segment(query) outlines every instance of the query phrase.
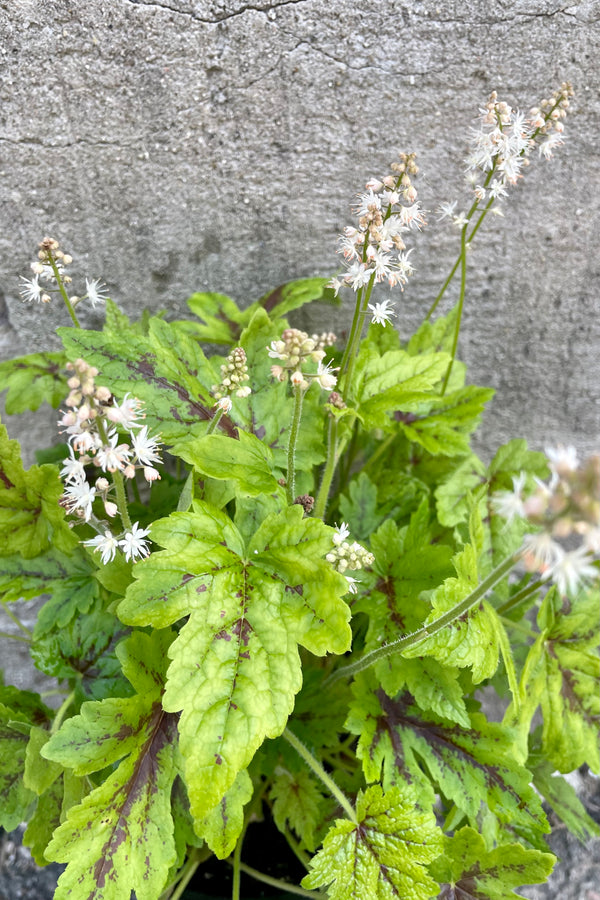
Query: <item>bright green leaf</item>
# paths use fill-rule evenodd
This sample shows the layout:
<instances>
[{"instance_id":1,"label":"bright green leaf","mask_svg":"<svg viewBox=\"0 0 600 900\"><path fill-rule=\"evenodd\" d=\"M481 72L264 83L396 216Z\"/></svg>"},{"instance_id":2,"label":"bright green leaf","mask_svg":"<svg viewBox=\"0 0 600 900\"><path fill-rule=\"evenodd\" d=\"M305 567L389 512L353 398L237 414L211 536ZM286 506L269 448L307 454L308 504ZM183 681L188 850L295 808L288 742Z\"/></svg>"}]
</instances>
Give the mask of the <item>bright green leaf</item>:
<instances>
[{"instance_id":1,"label":"bright green leaf","mask_svg":"<svg viewBox=\"0 0 600 900\"><path fill-rule=\"evenodd\" d=\"M198 831L211 849L219 859L224 859L232 853L243 828L244 820L243 806L251 799L253 792L253 785L247 770L241 770L237 775L233 784L227 791L219 803L205 818L198 826Z\"/></svg>"},{"instance_id":2,"label":"bright green leaf","mask_svg":"<svg viewBox=\"0 0 600 900\"><path fill-rule=\"evenodd\" d=\"M409 790L396 788L384 794L380 786L376 785L359 794L357 801L357 824L347 820L338 820L326 837L322 848L311 861L311 872L302 881L303 887L314 888L328 886L328 897L334 900L389 900L393 897L409 897L413 900L427 900L437 893L437 885L427 874L426 867L441 851L441 835L436 826L433 813L417 811Z\"/></svg>"},{"instance_id":3,"label":"bright green leaf","mask_svg":"<svg viewBox=\"0 0 600 900\"><path fill-rule=\"evenodd\" d=\"M284 728L302 681L297 646L300 642L314 653L344 652L350 644L349 611L341 596L347 589L346 581L323 558L331 546L331 530L318 520L305 518L299 505L269 516L259 527L247 548L226 514L198 501L192 513L177 512L153 525L152 539L168 549L136 564L134 571L136 579L118 610L125 623L163 627L189 616L172 647L164 705L171 712L182 710L180 729L182 752L186 762L186 781L193 815L200 821L219 803L240 770L246 768L265 737L277 737Z\"/></svg>"},{"instance_id":4,"label":"bright green leaf","mask_svg":"<svg viewBox=\"0 0 600 900\"><path fill-rule=\"evenodd\" d=\"M7 414L23 413L27 410L35 411L45 402L49 403L53 408L57 408L66 396L69 390L66 383L67 377L65 370L66 356L61 352L47 352L32 354L0 362L0 392L8 389L5 403Z\"/></svg>"}]
</instances>

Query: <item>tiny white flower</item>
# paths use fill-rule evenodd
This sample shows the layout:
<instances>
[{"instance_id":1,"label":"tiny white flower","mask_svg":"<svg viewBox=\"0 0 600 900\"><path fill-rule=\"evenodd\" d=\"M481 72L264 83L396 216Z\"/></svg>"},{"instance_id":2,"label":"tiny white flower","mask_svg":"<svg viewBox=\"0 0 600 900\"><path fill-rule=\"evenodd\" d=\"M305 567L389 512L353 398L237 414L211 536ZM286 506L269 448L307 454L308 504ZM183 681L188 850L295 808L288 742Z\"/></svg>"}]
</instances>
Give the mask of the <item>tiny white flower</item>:
<instances>
[{"instance_id":1,"label":"tiny white flower","mask_svg":"<svg viewBox=\"0 0 600 900\"><path fill-rule=\"evenodd\" d=\"M115 536L109 530L105 530L103 534L99 534L95 537L82 543L85 545L93 548L94 552L100 552L102 564L106 564L114 559L119 543Z\"/></svg>"},{"instance_id":2,"label":"tiny white flower","mask_svg":"<svg viewBox=\"0 0 600 900\"><path fill-rule=\"evenodd\" d=\"M331 361L325 364L321 360L318 364L316 379L320 385L322 389L330 391L337 385L337 378L334 374L335 369L332 369L332 363Z\"/></svg>"},{"instance_id":3,"label":"tiny white flower","mask_svg":"<svg viewBox=\"0 0 600 900\"><path fill-rule=\"evenodd\" d=\"M30 280L21 277L22 287L19 292L25 302L30 302L35 301L40 302L42 298L43 289L39 283L39 274L37 274Z\"/></svg>"},{"instance_id":4,"label":"tiny white flower","mask_svg":"<svg viewBox=\"0 0 600 900\"><path fill-rule=\"evenodd\" d=\"M361 582L351 576L345 575L348 585L348 592L354 594L358 593L358 589L357 585Z\"/></svg>"},{"instance_id":5,"label":"tiny white flower","mask_svg":"<svg viewBox=\"0 0 600 900\"><path fill-rule=\"evenodd\" d=\"M560 445L555 448L545 447L545 453L549 461L551 471L557 475L563 475L577 470L579 463L576 447L572 446L566 446Z\"/></svg>"},{"instance_id":6,"label":"tiny white flower","mask_svg":"<svg viewBox=\"0 0 600 900\"><path fill-rule=\"evenodd\" d=\"M555 564L559 560L563 553L562 547L557 543L547 531L542 531L538 533L526 535L523 540L522 549L523 557L526 567L530 571L538 571L546 578L550 577L552 568Z\"/></svg>"},{"instance_id":7,"label":"tiny white flower","mask_svg":"<svg viewBox=\"0 0 600 900\"><path fill-rule=\"evenodd\" d=\"M98 303L105 303L107 286L103 285L99 279L96 279L91 281L86 278L86 296L92 304L94 309Z\"/></svg>"},{"instance_id":8,"label":"tiny white flower","mask_svg":"<svg viewBox=\"0 0 600 900\"><path fill-rule=\"evenodd\" d=\"M561 594L573 594L584 582L598 577L599 571L593 563L593 559L589 554L585 546L581 546L571 551L563 551L550 570L550 576Z\"/></svg>"},{"instance_id":9,"label":"tiny white flower","mask_svg":"<svg viewBox=\"0 0 600 900\"><path fill-rule=\"evenodd\" d=\"M379 303L373 304L368 304L368 308L372 314L372 321L377 324L381 324L385 327L388 322L391 322L391 317L396 315L396 314L392 307L393 305L391 300L386 300Z\"/></svg>"},{"instance_id":10,"label":"tiny white flower","mask_svg":"<svg viewBox=\"0 0 600 900\"><path fill-rule=\"evenodd\" d=\"M143 529L139 527L139 523L135 522L132 526L131 531L126 532L123 538L118 541L119 546L123 551L127 561L134 560L138 557L145 557L149 555L148 542L143 539L150 533L148 529Z\"/></svg>"},{"instance_id":11,"label":"tiny white flower","mask_svg":"<svg viewBox=\"0 0 600 900\"><path fill-rule=\"evenodd\" d=\"M336 526L336 533L332 536L333 543L337 546L341 545L345 540L349 537L350 533L348 526L345 522L342 522L340 526Z\"/></svg>"},{"instance_id":12,"label":"tiny white flower","mask_svg":"<svg viewBox=\"0 0 600 900\"><path fill-rule=\"evenodd\" d=\"M85 473L84 466L80 458L75 457L71 446L69 446L69 457L63 460L63 467L60 472L60 476L66 481L82 481L85 477Z\"/></svg>"},{"instance_id":13,"label":"tiny white flower","mask_svg":"<svg viewBox=\"0 0 600 900\"><path fill-rule=\"evenodd\" d=\"M507 520L507 524L511 522L516 518L522 518L526 517L526 513L523 500L522 493L526 480L525 472L513 477L513 491L502 491L495 494L492 499L492 505L496 513Z\"/></svg>"},{"instance_id":14,"label":"tiny white flower","mask_svg":"<svg viewBox=\"0 0 600 900\"><path fill-rule=\"evenodd\" d=\"M134 427L140 427L137 420L146 416L143 410L143 402L137 398L126 393L121 403L114 401L113 405L107 408L105 412L106 418L112 422L122 425L128 430Z\"/></svg>"},{"instance_id":15,"label":"tiny white flower","mask_svg":"<svg viewBox=\"0 0 600 900\"><path fill-rule=\"evenodd\" d=\"M454 215L454 211L457 205L457 200L450 202L441 203L438 208L438 221L442 221L445 219L452 219Z\"/></svg>"},{"instance_id":16,"label":"tiny white flower","mask_svg":"<svg viewBox=\"0 0 600 900\"><path fill-rule=\"evenodd\" d=\"M160 452L158 445L158 438L148 436L148 426L143 426L138 433L131 432L130 435L133 447L133 451L137 459L142 466L151 467L153 463L161 462Z\"/></svg>"},{"instance_id":17,"label":"tiny white flower","mask_svg":"<svg viewBox=\"0 0 600 900\"><path fill-rule=\"evenodd\" d=\"M95 498L96 491L95 487L92 487L83 479L66 486L64 495L66 507L70 513L81 510L86 522L90 519L92 511L92 505Z\"/></svg>"},{"instance_id":18,"label":"tiny white flower","mask_svg":"<svg viewBox=\"0 0 600 900\"><path fill-rule=\"evenodd\" d=\"M96 458L103 471L108 471L113 472L122 470L127 464L131 455L131 449L127 443L116 444L119 439L119 435L115 433L109 436L109 443L101 446L96 453Z\"/></svg>"}]
</instances>

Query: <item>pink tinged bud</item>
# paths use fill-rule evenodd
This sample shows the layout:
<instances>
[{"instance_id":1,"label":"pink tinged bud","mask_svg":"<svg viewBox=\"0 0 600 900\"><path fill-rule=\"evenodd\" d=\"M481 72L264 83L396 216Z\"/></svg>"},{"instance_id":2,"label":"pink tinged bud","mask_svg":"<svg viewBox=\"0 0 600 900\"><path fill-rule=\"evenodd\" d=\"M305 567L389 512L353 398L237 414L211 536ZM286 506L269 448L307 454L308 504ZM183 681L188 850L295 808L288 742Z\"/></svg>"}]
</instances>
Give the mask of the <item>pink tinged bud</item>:
<instances>
[{"instance_id":1,"label":"pink tinged bud","mask_svg":"<svg viewBox=\"0 0 600 900\"><path fill-rule=\"evenodd\" d=\"M291 378L290 378L292 385L297 386L302 386L304 382L304 377L300 371L296 371L292 373Z\"/></svg>"},{"instance_id":2,"label":"pink tinged bud","mask_svg":"<svg viewBox=\"0 0 600 900\"><path fill-rule=\"evenodd\" d=\"M135 469L134 465L130 463L130 464L126 465L123 470L123 474L126 478L130 479L134 478L135 474Z\"/></svg>"},{"instance_id":3,"label":"pink tinged bud","mask_svg":"<svg viewBox=\"0 0 600 900\"><path fill-rule=\"evenodd\" d=\"M144 467L143 471L146 481L150 483L156 480L160 480L161 477L158 471L152 467Z\"/></svg>"},{"instance_id":4,"label":"pink tinged bud","mask_svg":"<svg viewBox=\"0 0 600 900\"><path fill-rule=\"evenodd\" d=\"M118 510L117 504L111 501L104 501L104 507L107 515L112 518L117 514Z\"/></svg>"},{"instance_id":5,"label":"pink tinged bud","mask_svg":"<svg viewBox=\"0 0 600 900\"><path fill-rule=\"evenodd\" d=\"M106 491L109 487L109 483L107 479L103 477L99 477L95 483L96 488L99 492Z\"/></svg>"}]
</instances>

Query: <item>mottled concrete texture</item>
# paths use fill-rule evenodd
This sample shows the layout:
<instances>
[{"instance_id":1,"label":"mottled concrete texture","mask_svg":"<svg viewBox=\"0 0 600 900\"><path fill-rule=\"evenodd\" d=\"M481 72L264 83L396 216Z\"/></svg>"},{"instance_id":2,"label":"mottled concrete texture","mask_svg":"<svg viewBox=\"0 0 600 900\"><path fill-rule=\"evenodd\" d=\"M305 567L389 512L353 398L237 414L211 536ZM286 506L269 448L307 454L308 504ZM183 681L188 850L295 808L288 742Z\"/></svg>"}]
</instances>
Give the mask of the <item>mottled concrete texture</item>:
<instances>
[{"instance_id":1,"label":"mottled concrete texture","mask_svg":"<svg viewBox=\"0 0 600 900\"><path fill-rule=\"evenodd\" d=\"M419 321L454 259L458 241L434 215L438 202L461 196L463 160L472 118L494 87L507 101L526 109L567 78L578 93L567 126L568 143L549 163L537 159L506 205L506 219L494 219L477 240L470 259L469 290L461 353L471 367L471 380L498 388L480 445L487 456L507 437L526 436L536 448L550 441L572 441L586 452L596 446L600 429L599 351L599 75L600 6L596 0L567 5L561 0L384 0L360 4L343 0L134 0L0 0L0 198L0 354L8 356L46 346L56 324L67 324L65 310L21 304L17 290L40 237L51 232L74 256L81 276L103 277L115 299L131 314L147 306L181 318L189 292L207 288L229 293L244 303L286 279L336 270L336 235L349 220L349 203L368 177L384 173L399 150L417 150L421 163L420 198L431 212L429 229L414 241L417 275L400 298L399 326L405 334ZM40 434L29 417L8 422L14 436ZM305 326L332 325L327 312L315 310L298 321ZM43 410L36 419L46 437L52 434L53 414ZM347 308L334 322L339 332L350 317Z\"/></svg>"}]
</instances>

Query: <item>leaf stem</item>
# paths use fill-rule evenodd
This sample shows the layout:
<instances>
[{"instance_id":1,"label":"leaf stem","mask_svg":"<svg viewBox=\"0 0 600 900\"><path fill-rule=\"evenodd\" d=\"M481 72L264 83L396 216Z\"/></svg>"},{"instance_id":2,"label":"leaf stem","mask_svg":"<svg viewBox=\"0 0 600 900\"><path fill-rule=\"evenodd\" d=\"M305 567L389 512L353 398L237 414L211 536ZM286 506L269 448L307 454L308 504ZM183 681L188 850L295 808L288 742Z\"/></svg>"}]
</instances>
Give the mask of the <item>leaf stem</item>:
<instances>
[{"instance_id":1,"label":"leaf stem","mask_svg":"<svg viewBox=\"0 0 600 900\"><path fill-rule=\"evenodd\" d=\"M269 876L245 864L240 862L239 866L240 870L261 882L283 891L316 900L324 896L319 892L309 891L297 886ZM231 861L227 860L230 865L234 865Z\"/></svg>"},{"instance_id":2,"label":"leaf stem","mask_svg":"<svg viewBox=\"0 0 600 900\"><path fill-rule=\"evenodd\" d=\"M355 823L357 822L356 816L353 808L343 793L332 778L326 772L323 767L289 728L286 728L283 733L283 737L289 742L327 788L344 810L351 821Z\"/></svg>"},{"instance_id":3,"label":"leaf stem","mask_svg":"<svg viewBox=\"0 0 600 900\"><path fill-rule=\"evenodd\" d=\"M514 609L522 602L526 601L542 587L544 583L543 579L538 579L528 585L516 593L497 609L497 613L501 616Z\"/></svg>"},{"instance_id":4,"label":"leaf stem","mask_svg":"<svg viewBox=\"0 0 600 900\"><path fill-rule=\"evenodd\" d=\"M123 478L123 477L120 471L116 470L112 474L113 483L115 487L115 496L123 526L127 530L131 530L132 525L128 510Z\"/></svg>"},{"instance_id":5,"label":"leaf stem","mask_svg":"<svg viewBox=\"0 0 600 900\"><path fill-rule=\"evenodd\" d=\"M172 894L166 892L161 895L160 900L180 900L186 888L198 867L203 860L203 856L201 852L197 847L190 854L184 866L180 872L178 878L179 878L177 886L175 890Z\"/></svg>"},{"instance_id":6,"label":"leaf stem","mask_svg":"<svg viewBox=\"0 0 600 900\"><path fill-rule=\"evenodd\" d=\"M289 438L287 459L288 463L286 485L286 492L288 503L293 504L296 496L295 491L295 452L301 418L304 390L301 385L294 385L293 389L294 393L294 408Z\"/></svg>"},{"instance_id":7,"label":"leaf stem","mask_svg":"<svg viewBox=\"0 0 600 900\"><path fill-rule=\"evenodd\" d=\"M341 678L351 677L387 657L403 651L425 640L441 630L464 614L481 601L485 594L507 575L520 559L521 554L520 550L504 559L469 595L439 617L416 631L371 651L354 662L340 668L333 672L323 684L328 686Z\"/></svg>"},{"instance_id":8,"label":"leaf stem","mask_svg":"<svg viewBox=\"0 0 600 900\"><path fill-rule=\"evenodd\" d=\"M237 841L234 852L232 864L233 868L232 900L240 900L241 874L241 853L245 832L245 827L244 827Z\"/></svg>"}]
</instances>

